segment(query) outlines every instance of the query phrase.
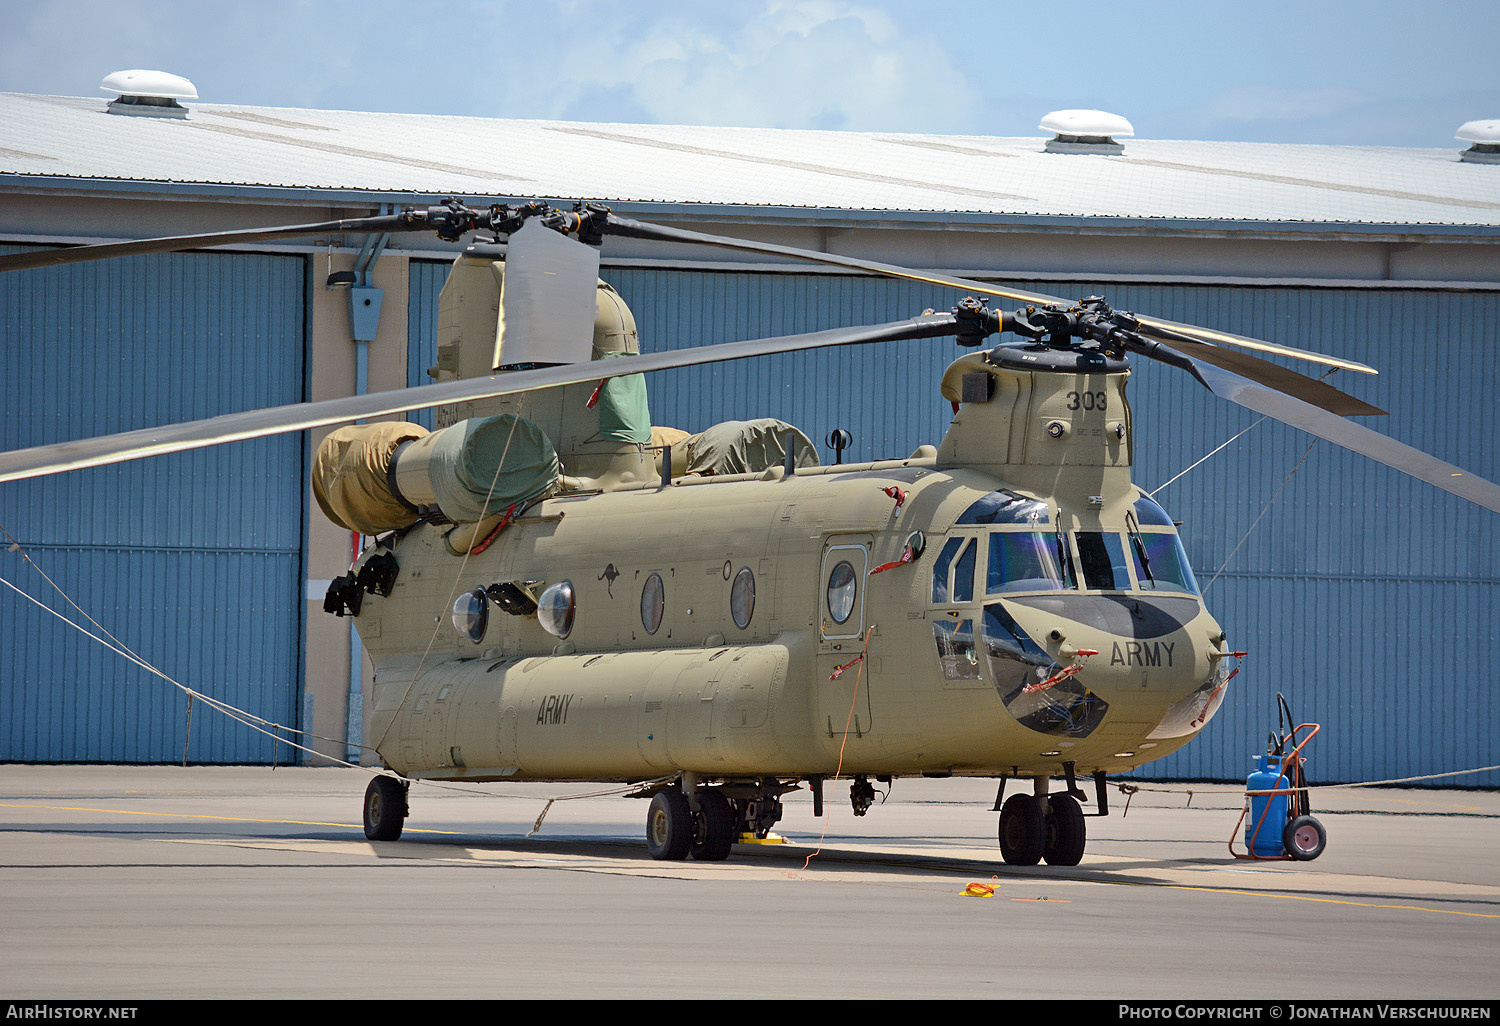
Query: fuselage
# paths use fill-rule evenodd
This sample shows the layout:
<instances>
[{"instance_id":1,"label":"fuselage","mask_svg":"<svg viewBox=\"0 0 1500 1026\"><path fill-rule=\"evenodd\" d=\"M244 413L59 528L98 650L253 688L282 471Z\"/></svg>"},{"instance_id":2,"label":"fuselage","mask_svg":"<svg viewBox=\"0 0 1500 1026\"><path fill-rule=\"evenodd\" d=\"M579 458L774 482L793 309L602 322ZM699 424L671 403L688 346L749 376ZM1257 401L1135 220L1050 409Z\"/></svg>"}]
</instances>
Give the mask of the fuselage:
<instances>
[{"instance_id":1,"label":"fuselage","mask_svg":"<svg viewBox=\"0 0 1500 1026\"><path fill-rule=\"evenodd\" d=\"M1189 740L1213 710L1225 679L1222 633L1201 602L1171 521L1139 490L1076 510L1023 493L981 470L940 468L931 450L905 461L631 486L546 499L505 526L482 552L454 554L444 536L454 529L422 525L404 535L393 551L400 570L390 595L367 598L357 623L377 669L369 739L388 765L409 777L641 779L688 771L707 777L939 774L1042 775L1072 762L1080 772L1120 771L1165 754ZM572 604L566 636L551 634L535 611L510 613L478 594L509 583L536 595L566 581Z\"/></svg>"}]
</instances>

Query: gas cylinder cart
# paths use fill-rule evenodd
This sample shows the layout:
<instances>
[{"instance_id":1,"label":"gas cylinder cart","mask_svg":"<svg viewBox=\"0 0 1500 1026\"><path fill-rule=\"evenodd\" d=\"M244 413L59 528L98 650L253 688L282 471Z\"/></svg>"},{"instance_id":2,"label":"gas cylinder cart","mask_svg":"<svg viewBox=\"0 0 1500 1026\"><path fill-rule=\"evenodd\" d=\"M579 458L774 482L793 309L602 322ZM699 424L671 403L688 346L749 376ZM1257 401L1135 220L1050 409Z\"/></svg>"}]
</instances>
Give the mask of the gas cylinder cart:
<instances>
[{"instance_id":1,"label":"gas cylinder cart","mask_svg":"<svg viewBox=\"0 0 1500 1026\"><path fill-rule=\"evenodd\" d=\"M1245 805L1229 842L1230 853L1241 859L1283 859L1309 861L1317 858L1326 847L1326 832L1320 821L1309 814L1310 806L1304 769L1306 761L1303 750L1321 728L1316 722L1294 725L1286 699L1277 693L1279 728L1269 735L1266 753L1255 758L1256 767L1247 780ZM1236 852L1235 843L1243 823L1246 853Z\"/></svg>"}]
</instances>

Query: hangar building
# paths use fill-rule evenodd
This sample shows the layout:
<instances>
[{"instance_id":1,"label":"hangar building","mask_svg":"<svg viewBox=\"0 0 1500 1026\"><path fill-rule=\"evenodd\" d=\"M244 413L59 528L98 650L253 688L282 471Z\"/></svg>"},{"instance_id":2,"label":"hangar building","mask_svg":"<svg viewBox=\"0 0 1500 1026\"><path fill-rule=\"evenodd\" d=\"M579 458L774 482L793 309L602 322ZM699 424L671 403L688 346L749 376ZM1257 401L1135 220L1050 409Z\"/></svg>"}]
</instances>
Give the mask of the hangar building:
<instances>
[{"instance_id":1,"label":"hangar building","mask_svg":"<svg viewBox=\"0 0 1500 1026\"><path fill-rule=\"evenodd\" d=\"M108 94L97 98L0 94L0 249L317 222L439 202L602 201L629 217L999 281L1056 295L1105 295L1114 306L1356 359L1381 369L1378 378L1340 373L1339 386L1391 412L1373 427L1492 480L1500 478L1500 165L1493 141L1438 150L1060 137L1008 138L571 123L285 109ZM0 588L0 761L264 763L359 758L362 671L349 623L321 611L326 583L347 570L353 540L317 513L307 482L316 433L291 435L0 486L1 576L42 604ZM1207 394L1183 374L1138 364L1133 379L1137 479L1175 515L1210 608L1249 659L1200 741L1140 772L1150 778L1240 779L1275 721L1278 691L1300 719L1325 724L1310 772L1319 780L1386 780L1500 765L1493 653L1500 638L1500 517ZM0 276L0 342L5 349L0 448L9 449L233 411L425 383L434 359L437 296L457 247L426 235L331 236L31 270ZM777 416L821 441L839 427L854 435L848 461L904 455L941 437L951 412L936 390L954 346L930 340L659 373L649 379L653 422L695 431L719 420ZM785 262L609 239L601 272L631 304L647 351L902 318L961 299L951 290ZM173 679L271 722L312 732L315 756L289 748L290 735L221 716L47 612L73 613L36 567L126 647ZM1442 779L1441 783L1495 786L1500 772ZM330 275L353 271L355 288L329 288Z\"/></svg>"}]
</instances>

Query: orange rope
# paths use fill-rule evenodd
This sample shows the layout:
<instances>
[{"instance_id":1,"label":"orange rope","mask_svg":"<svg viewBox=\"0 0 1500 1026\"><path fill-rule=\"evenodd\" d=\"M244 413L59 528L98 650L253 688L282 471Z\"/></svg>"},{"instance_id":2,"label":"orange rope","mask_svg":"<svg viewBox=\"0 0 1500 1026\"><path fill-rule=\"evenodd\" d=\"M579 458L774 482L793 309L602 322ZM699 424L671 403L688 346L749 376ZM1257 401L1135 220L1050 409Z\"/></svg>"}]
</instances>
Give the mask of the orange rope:
<instances>
[{"instance_id":1,"label":"orange rope","mask_svg":"<svg viewBox=\"0 0 1500 1026\"><path fill-rule=\"evenodd\" d=\"M865 631L862 650L859 657L840 669L846 668L855 663L859 664L843 735L841 741L838 761L833 779L837 779L841 773L848 738L861 681L865 657L867 653L869 638L874 629L874 624ZM829 810L825 809L823 826L817 846L807 857L800 872L806 871L812 859L821 852L831 814Z\"/></svg>"}]
</instances>

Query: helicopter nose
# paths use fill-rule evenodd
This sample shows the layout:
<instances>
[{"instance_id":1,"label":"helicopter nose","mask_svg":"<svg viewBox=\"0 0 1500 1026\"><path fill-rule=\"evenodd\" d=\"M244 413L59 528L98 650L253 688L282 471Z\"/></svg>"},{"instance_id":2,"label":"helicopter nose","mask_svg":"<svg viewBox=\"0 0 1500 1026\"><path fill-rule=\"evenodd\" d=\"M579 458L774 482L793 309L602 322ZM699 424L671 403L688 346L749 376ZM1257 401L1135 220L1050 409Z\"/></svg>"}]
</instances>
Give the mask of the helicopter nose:
<instances>
[{"instance_id":1,"label":"helicopter nose","mask_svg":"<svg viewBox=\"0 0 1500 1026\"><path fill-rule=\"evenodd\" d=\"M994 602L985 607L983 630L988 667L1006 709L1023 725L1043 733L1074 738L1088 737L1104 720L1113 704L1129 698L1133 709L1152 708L1151 721L1160 721L1156 731L1196 732L1217 707L1230 672L1215 655L1212 639L1220 633L1196 597L1076 596L1031 596Z\"/></svg>"}]
</instances>

